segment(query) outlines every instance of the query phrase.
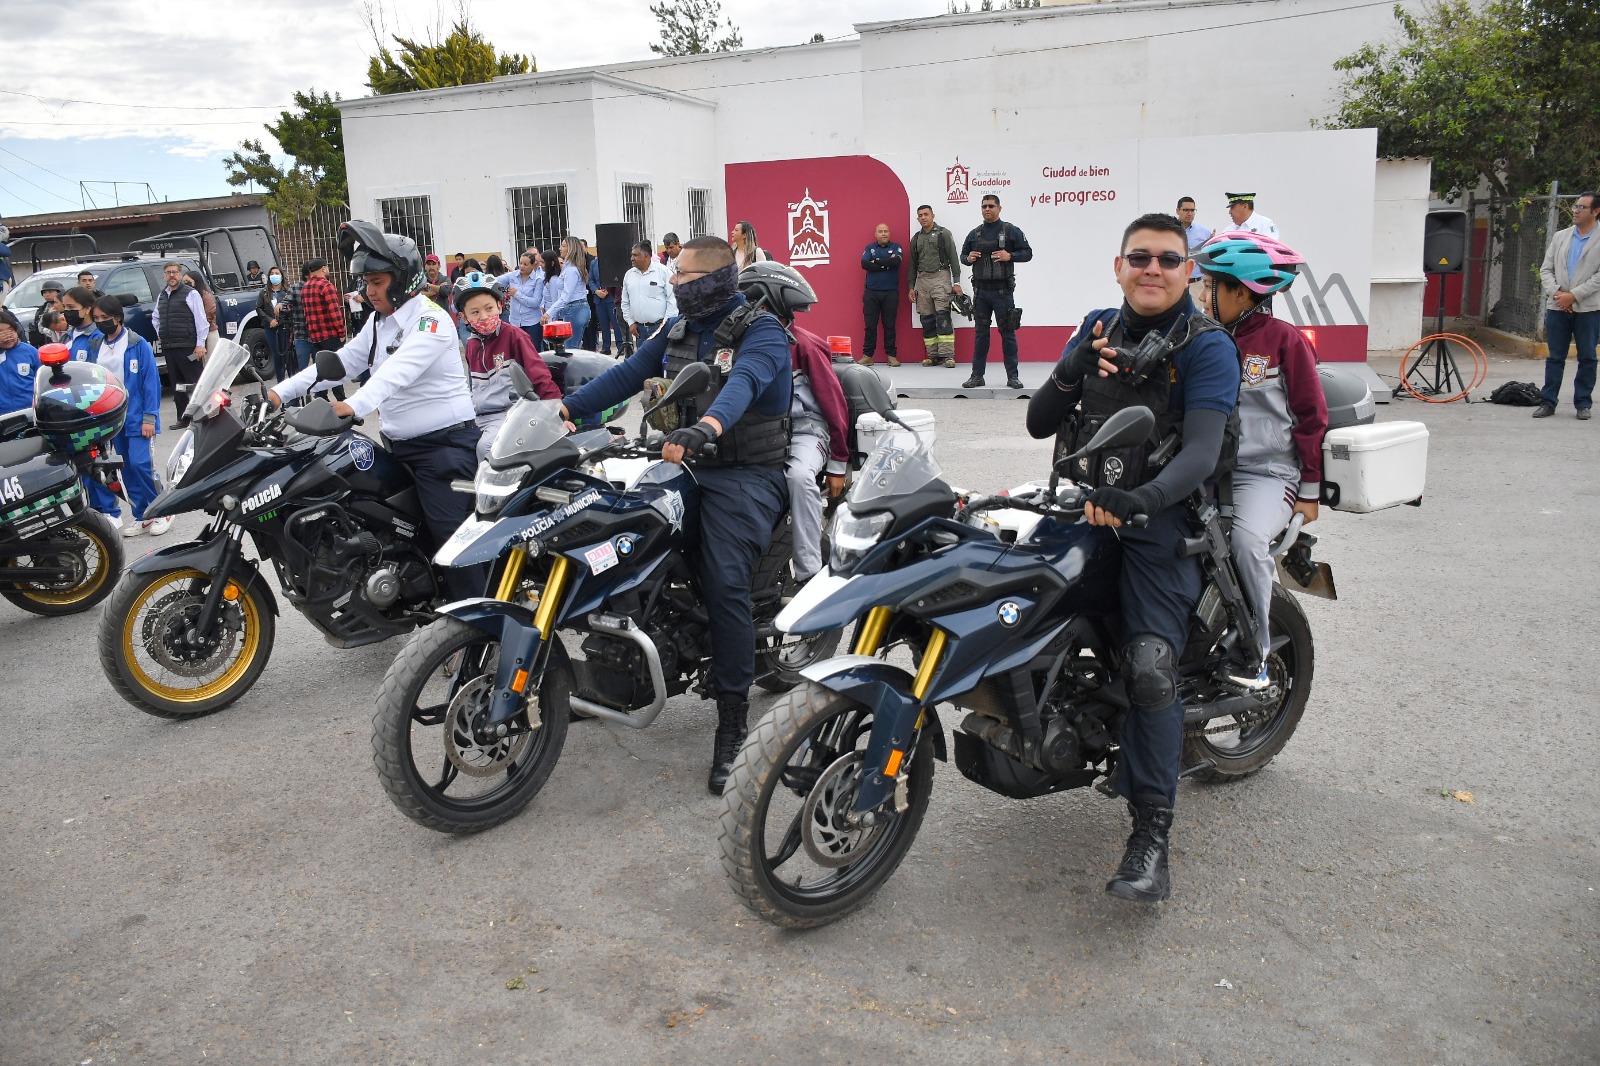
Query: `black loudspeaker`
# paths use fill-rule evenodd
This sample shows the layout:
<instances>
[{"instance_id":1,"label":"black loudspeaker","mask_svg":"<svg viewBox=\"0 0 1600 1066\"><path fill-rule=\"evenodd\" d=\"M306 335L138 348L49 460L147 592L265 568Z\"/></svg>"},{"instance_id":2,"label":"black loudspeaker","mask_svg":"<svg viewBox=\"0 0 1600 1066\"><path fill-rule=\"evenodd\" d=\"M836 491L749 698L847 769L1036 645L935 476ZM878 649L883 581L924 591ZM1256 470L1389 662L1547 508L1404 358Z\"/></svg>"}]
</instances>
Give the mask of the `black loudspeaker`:
<instances>
[{"instance_id":1,"label":"black loudspeaker","mask_svg":"<svg viewBox=\"0 0 1600 1066\"><path fill-rule=\"evenodd\" d=\"M596 229L596 252L599 264L599 287L611 289L620 287L627 271L631 266L631 247L640 240L637 223L631 222L619 223L597 224Z\"/></svg>"},{"instance_id":2,"label":"black loudspeaker","mask_svg":"<svg viewBox=\"0 0 1600 1066\"><path fill-rule=\"evenodd\" d=\"M1466 211L1432 211L1425 216L1424 243L1424 271L1430 275L1463 272L1468 252L1468 217Z\"/></svg>"}]
</instances>

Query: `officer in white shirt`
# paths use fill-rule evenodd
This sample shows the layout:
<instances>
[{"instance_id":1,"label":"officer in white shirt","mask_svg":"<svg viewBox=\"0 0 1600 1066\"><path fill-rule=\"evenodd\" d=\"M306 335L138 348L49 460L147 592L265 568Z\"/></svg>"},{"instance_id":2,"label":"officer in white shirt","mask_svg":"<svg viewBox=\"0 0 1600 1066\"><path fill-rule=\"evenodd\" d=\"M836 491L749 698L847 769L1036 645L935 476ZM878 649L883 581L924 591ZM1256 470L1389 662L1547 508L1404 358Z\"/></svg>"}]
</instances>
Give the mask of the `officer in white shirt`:
<instances>
[{"instance_id":1,"label":"officer in white shirt","mask_svg":"<svg viewBox=\"0 0 1600 1066\"><path fill-rule=\"evenodd\" d=\"M340 249L351 261L351 272L363 276L366 297L374 312L356 336L337 351L351 382L370 367L371 376L350 401L335 401L332 409L342 417L379 415L384 444L411 471L434 544L443 544L472 512L472 496L451 490L451 480L470 480L475 476L478 432L468 382L451 319L435 302L417 296L426 281L420 252L410 238L380 231L370 223L354 220L341 226ZM339 383L318 381L314 364L277 385L267 396L275 406ZM450 594L458 598L482 594L481 575L452 569Z\"/></svg>"},{"instance_id":2,"label":"officer in white shirt","mask_svg":"<svg viewBox=\"0 0 1600 1066\"><path fill-rule=\"evenodd\" d=\"M639 341L649 339L664 321L678 315L674 290L670 282L670 273L667 267L654 259L649 242L640 242L632 248L632 266L625 275L622 288L622 314L629 327L630 334Z\"/></svg>"},{"instance_id":3,"label":"officer in white shirt","mask_svg":"<svg viewBox=\"0 0 1600 1066\"><path fill-rule=\"evenodd\" d=\"M1254 211L1255 192L1226 192L1227 208L1235 230L1243 230L1278 239L1280 230L1270 218Z\"/></svg>"}]
</instances>

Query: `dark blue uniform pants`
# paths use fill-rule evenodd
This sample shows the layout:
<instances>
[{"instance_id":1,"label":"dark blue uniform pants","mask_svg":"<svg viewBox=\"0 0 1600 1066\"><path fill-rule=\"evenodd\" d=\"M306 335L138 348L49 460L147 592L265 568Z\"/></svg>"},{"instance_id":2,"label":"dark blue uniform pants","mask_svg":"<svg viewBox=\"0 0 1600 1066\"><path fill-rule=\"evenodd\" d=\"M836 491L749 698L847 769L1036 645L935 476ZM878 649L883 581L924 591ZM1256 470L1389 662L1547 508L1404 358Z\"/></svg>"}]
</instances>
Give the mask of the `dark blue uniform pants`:
<instances>
[{"instance_id":1,"label":"dark blue uniform pants","mask_svg":"<svg viewBox=\"0 0 1600 1066\"><path fill-rule=\"evenodd\" d=\"M1004 364L1008 379L1015 378L1018 372L1018 347L1015 330L1009 328L1009 316L1015 305L1012 290L1005 288L978 287L975 283L973 295L974 343L972 366L974 375L983 376L986 368L991 338L991 319L999 323Z\"/></svg>"},{"instance_id":2,"label":"dark blue uniform pants","mask_svg":"<svg viewBox=\"0 0 1600 1066\"><path fill-rule=\"evenodd\" d=\"M755 638L751 602L752 574L785 510L788 492L782 469L759 467L696 468L693 473L700 487L700 541L696 566L708 614L712 651L712 678L715 694L747 698L754 681Z\"/></svg>"},{"instance_id":3,"label":"dark blue uniform pants","mask_svg":"<svg viewBox=\"0 0 1600 1066\"><path fill-rule=\"evenodd\" d=\"M473 480L477 468L476 449L480 432L473 421L406 440L387 442L392 453L412 474L423 514L435 546L443 545L473 510L474 496L450 489L451 480ZM447 592L454 600L483 595L488 574L485 566L450 568L446 573Z\"/></svg>"},{"instance_id":4,"label":"dark blue uniform pants","mask_svg":"<svg viewBox=\"0 0 1600 1066\"><path fill-rule=\"evenodd\" d=\"M1198 558L1180 558L1176 552L1182 540L1193 533L1185 506L1179 504L1157 513L1143 530L1125 526L1116 531L1122 546L1120 585L1125 645L1141 636L1155 636L1170 645L1174 671L1187 641L1190 618L1202 590L1202 568ZM1155 708L1131 707L1123 723L1116 789L1126 799L1161 797L1169 807L1174 805L1182 744L1184 710L1176 695L1168 706Z\"/></svg>"}]
</instances>

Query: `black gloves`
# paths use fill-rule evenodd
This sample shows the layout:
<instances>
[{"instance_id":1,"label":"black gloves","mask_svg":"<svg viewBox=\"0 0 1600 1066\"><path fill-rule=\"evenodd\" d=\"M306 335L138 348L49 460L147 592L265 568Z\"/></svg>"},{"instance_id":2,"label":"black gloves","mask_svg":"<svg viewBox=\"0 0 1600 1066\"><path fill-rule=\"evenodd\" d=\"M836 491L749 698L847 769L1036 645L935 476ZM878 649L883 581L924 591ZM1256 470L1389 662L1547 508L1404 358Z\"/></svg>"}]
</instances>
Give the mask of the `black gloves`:
<instances>
[{"instance_id":1,"label":"black gloves","mask_svg":"<svg viewBox=\"0 0 1600 1066\"><path fill-rule=\"evenodd\" d=\"M1150 516L1159 509L1155 506L1157 502L1144 486L1131 490L1108 486L1092 489L1085 499L1126 523L1134 514Z\"/></svg>"},{"instance_id":2,"label":"black gloves","mask_svg":"<svg viewBox=\"0 0 1600 1066\"><path fill-rule=\"evenodd\" d=\"M688 454L693 455L715 440L715 435L706 423L700 422L690 426L675 430L665 437L664 443L682 446Z\"/></svg>"},{"instance_id":3,"label":"black gloves","mask_svg":"<svg viewBox=\"0 0 1600 1066\"><path fill-rule=\"evenodd\" d=\"M1076 387L1089 374L1097 371L1100 355L1092 346L1092 341L1096 339L1092 334L1086 334L1080 343L1072 345L1059 361L1053 373L1055 380L1064 388Z\"/></svg>"}]
</instances>

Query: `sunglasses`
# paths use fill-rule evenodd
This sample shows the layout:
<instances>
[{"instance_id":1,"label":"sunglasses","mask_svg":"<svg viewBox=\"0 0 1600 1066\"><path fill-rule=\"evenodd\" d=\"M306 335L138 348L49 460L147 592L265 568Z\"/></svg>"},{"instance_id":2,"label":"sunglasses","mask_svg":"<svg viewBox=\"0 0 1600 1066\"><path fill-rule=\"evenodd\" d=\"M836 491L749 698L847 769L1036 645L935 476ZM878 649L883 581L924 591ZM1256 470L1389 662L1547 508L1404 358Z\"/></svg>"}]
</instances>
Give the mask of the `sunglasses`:
<instances>
[{"instance_id":1,"label":"sunglasses","mask_svg":"<svg viewBox=\"0 0 1600 1066\"><path fill-rule=\"evenodd\" d=\"M1180 269L1187 260L1185 256L1170 252L1161 253L1157 255L1141 251L1127 252L1123 257L1126 264L1137 271L1147 269L1153 259L1158 262L1162 270L1173 271Z\"/></svg>"}]
</instances>

